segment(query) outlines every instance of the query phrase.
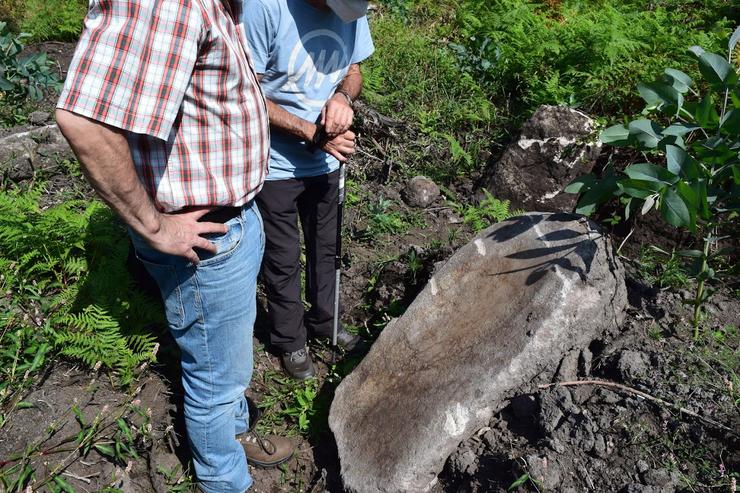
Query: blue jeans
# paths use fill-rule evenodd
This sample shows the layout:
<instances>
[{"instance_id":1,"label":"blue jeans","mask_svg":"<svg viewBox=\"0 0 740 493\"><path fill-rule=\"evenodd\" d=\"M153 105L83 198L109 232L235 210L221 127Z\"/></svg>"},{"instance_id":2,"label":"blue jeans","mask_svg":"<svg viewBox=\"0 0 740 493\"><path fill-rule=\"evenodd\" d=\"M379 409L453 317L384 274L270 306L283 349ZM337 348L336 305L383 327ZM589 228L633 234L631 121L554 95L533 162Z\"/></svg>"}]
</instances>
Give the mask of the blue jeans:
<instances>
[{"instance_id":1,"label":"blue jeans","mask_svg":"<svg viewBox=\"0 0 740 493\"><path fill-rule=\"evenodd\" d=\"M226 222L230 230L224 235L212 235L208 238L218 247L218 254L202 254L200 263L196 266L181 258L161 253L153 249L137 234L130 232L138 256L159 286L165 306L169 328L181 351L182 379L185 392L184 411L188 437L200 488L206 493L242 493L252 485L244 450L235 437L248 429L248 409L244 393L251 379L253 363L253 326L256 314L256 281L264 249L264 236L261 216L255 204L251 203L243 208L240 215Z\"/></svg>"}]
</instances>

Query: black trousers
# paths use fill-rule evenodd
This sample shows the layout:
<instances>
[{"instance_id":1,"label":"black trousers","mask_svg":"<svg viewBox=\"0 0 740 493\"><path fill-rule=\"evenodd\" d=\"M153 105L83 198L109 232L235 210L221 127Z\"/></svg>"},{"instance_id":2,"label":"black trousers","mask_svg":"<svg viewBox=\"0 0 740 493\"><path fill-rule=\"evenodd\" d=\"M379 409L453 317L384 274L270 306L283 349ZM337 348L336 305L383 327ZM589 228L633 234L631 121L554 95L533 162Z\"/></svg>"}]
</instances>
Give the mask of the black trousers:
<instances>
[{"instance_id":1,"label":"black trousers","mask_svg":"<svg viewBox=\"0 0 740 493\"><path fill-rule=\"evenodd\" d=\"M266 181L256 200L263 218L266 241L265 251L262 265L262 278L266 288L267 302L272 327L270 334L271 344L280 351L293 352L305 346L308 334L323 337L332 335L335 282L334 260L336 251L337 201L339 171L330 174L306 178ZM300 237L298 226L299 218L305 242L306 265L305 280L306 301L310 304L310 309L305 313L301 293Z\"/></svg>"}]
</instances>

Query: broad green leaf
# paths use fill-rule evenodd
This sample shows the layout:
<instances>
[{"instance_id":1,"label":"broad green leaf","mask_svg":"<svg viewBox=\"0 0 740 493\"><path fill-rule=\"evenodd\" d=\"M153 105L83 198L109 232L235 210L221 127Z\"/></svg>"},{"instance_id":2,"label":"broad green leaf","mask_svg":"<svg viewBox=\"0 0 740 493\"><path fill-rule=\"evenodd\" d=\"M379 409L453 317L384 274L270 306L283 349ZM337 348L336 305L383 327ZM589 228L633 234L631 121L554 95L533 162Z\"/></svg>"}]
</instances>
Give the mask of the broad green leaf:
<instances>
[{"instance_id":1,"label":"broad green leaf","mask_svg":"<svg viewBox=\"0 0 740 493\"><path fill-rule=\"evenodd\" d=\"M615 125L608 128L603 131L600 136L601 143L617 146L627 144L630 131L623 125Z\"/></svg>"},{"instance_id":2,"label":"broad green leaf","mask_svg":"<svg viewBox=\"0 0 740 493\"><path fill-rule=\"evenodd\" d=\"M701 128L699 125L679 123L677 124L673 124L662 131L663 135L667 135L682 136L693 131L697 130Z\"/></svg>"},{"instance_id":3,"label":"broad green leaf","mask_svg":"<svg viewBox=\"0 0 740 493\"><path fill-rule=\"evenodd\" d=\"M687 50L698 58L703 54L706 53L704 49L698 46L692 46Z\"/></svg>"},{"instance_id":4,"label":"broad green leaf","mask_svg":"<svg viewBox=\"0 0 740 493\"><path fill-rule=\"evenodd\" d=\"M697 209L698 207L696 192L689 185L682 181L679 181L676 185L676 190L678 194L683 200L687 207L689 212L689 223L688 227L690 231L695 232L696 226Z\"/></svg>"},{"instance_id":5,"label":"broad green leaf","mask_svg":"<svg viewBox=\"0 0 740 493\"><path fill-rule=\"evenodd\" d=\"M715 84L720 84L727 88L733 86L737 81L737 75L734 69L726 59L716 54L705 52L699 56L699 70L708 82Z\"/></svg>"},{"instance_id":6,"label":"broad green leaf","mask_svg":"<svg viewBox=\"0 0 740 493\"><path fill-rule=\"evenodd\" d=\"M666 148L667 167L669 171L675 175L681 176L690 180L698 178L699 174L699 170L696 163L688 153L680 147L672 145L668 145Z\"/></svg>"},{"instance_id":7,"label":"broad green leaf","mask_svg":"<svg viewBox=\"0 0 740 493\"><path fill-rule=\"evenodd\" d=\"M698 124L706 128L719 122L719 116L714 106L712 94L708 92L696 108L694 116Z\"/></svg>"},{"instance_id":8,"label":"broad green leaf","mask_svg":"<svg viewBox=\"0 0 740 493\"><path fill-rule=\"evenodd\" d=\"M684 201L674 188L666 188L661 198L660 210L663 217L669 224L678 227L688 227L690 223L690 214L687 206Z\"/></svg>"},{"instance_id":9,"label":"broad green leaf","mask_svg":"<svg viewBox=\"0 0 740 493\"><path fill-rule=\"evenodd\" d=\"M620 180L619 186L623 193L639 199L644 199L659 192L661 188L665 185L660 182L631 179L627 179L625 180Z\"/></svg>"},{"instance_id":10,"label":"broad green leaf","mask_svg":"<svg viewBox=\"0 0 740 493\"><path fill-rule=\"evenodd\" d=\"M676 113L683 104L683 95L673 87L658 82L648 83L638 83L638 91L643 99L651 106L661 107L666 106L676 107Z\"/></svg>"},{"instance_id":11,"label":"broad green leaf","mask_svg":"<svg viewBox=\"0 0 740 493\"><path fill-rule=\"evenodd\" d=\"M12 91L15 87L16 86L4 78L0 76L0 91Z\"/></svg>"},{"instance_id":12,"label":"broad green leaf","mask_svg":"<svg viewBox=\"0 0 740 493\"><path fill-rule=\"evenodd\" d=\"M729 51L731 53L733 52L737 43L740 38L740 26L738 26L735 30L730 38L728 45Z\"/></svg>"},{"instance_id":13,"label":"broad green leaf","mask_svg":"<svg viewBox=\"0 0 740 493\"><path fill-rule=\"evenodd\" d=\"M685 150L686 146L683 137L675 135L665 135L658 144L658 148L665 151L666 147L671 145L679 147Z\"/></svg>"},{"instance_id":14,"label":"broad green leaf","mask_svg":"<svg viewBox=\"0 0 740 493\"><path fill-rule=\"evenodd\" d=\"M634 180L640 180L663 183L670 185L675 183L678 181L678 177L667 169L650 163L639 163L627 167L624 171L628 176Z\"/></svg>"},{"instance_id":15,"label":"broad green leaf","mask_svg":"<svg viewBox=\"0 0 740 493\"><path fill-rule=\"evenodd\" d=\"M662 128L653 121L646 119L639 119L629 123L629 127L630 139L634 139L648 149L656 148L662 137Z\"/></svg>"},{"instance_id":16,"label":"broad green leaf","mask_svg":"<svg viewBox=\"0 0 740 493\"><path fill-rule=\"evenodd\" d=\"M725 115L720 124L722 131L736 136L740 134L740 110L736 109L730 109Z\"/></svg>"},{"instance_id":17,"label":"broad green leaf","mask_svg":"<svg viewBox=\"0 0 740 493\"><path fill-rule=\"evenodd\" d=\"M576 209L576 213L585 215L589 215L593 213L599 205L609 200L619 190L615 176L608 176L602 180L598 180L581 195Z\"/></svg>"},{"instance_id":18,"label":"broad green leaf","mask_svg":"<svg viewBox=\"0 0 740 493\"><path fill-rule=\"evenodd\" d=\"M664 78L668 84L681 93L686 93L689 89L693 82L690 76L679 70L669 68L664 70Z\"/></svg>"},{"instance_id":19,"label":"broad green leaf","mask_svg":"<svg viewBox=\"0 0 740 493\"><path fill-rule=\"evenodd\" d=\"M595 184L597 180L594 174L588 174L576 178L563 190L567 193L572 193L576 194L581 192L584 187L589 187Z\"/></svg>"}]
</instances>

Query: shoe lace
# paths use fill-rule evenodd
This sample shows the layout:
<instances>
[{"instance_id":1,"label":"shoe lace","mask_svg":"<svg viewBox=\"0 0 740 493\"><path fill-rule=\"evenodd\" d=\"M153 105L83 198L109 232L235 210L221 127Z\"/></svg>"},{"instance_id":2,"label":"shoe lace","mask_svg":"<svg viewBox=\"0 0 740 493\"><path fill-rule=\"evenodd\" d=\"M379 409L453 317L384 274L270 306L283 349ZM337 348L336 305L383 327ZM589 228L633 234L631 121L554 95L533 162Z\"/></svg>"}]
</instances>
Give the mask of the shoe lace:
<instances>
[{"instance_id":1,"label":"shoe lace","mask_svg":"<svg viewBox=\"0 0 740 493\"><path fill-rule=\"evenodd\" d=\"M244 439L249 442L254 443L260 447L263 451L269 455L272 455L276 453L276 447L268 438L263 438L260 434L255 431L251 431Z\"/></svg>"},{"instance_id":2,"label":"shoe lace","mask_svg":"<svg viewBox=\"0 0 740 493\"><path fill-rule=\"evenodd\" d=\"M305 349L300 349L296 351L291 353L290 354L289 358L291 362L294 362L301 359L305 359L307 354Z\"/></svg>"}]
</instances>

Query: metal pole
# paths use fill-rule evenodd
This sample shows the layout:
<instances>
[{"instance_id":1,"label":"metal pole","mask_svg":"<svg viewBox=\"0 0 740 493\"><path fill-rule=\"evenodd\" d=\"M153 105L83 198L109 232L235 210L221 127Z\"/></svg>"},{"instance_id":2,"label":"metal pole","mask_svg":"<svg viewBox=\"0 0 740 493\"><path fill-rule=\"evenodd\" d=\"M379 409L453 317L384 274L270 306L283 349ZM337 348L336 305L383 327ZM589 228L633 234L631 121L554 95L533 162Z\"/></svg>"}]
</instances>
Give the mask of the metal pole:
<instances>
[{"instance_id":1,"label":"metal pole","mask_svg":"<svg viewBox=\"0 0 740 493\"><path fill-rule=\"evenodd\" d=\"M337 338L339 322L340 281L342 246L343 205L345 196L345 164L340 161L339 174L337 213L336 243L335 256L335 284L334 307L333 331L332 344L336 349L337 343Z\"/></svg>"}]
</instances>

